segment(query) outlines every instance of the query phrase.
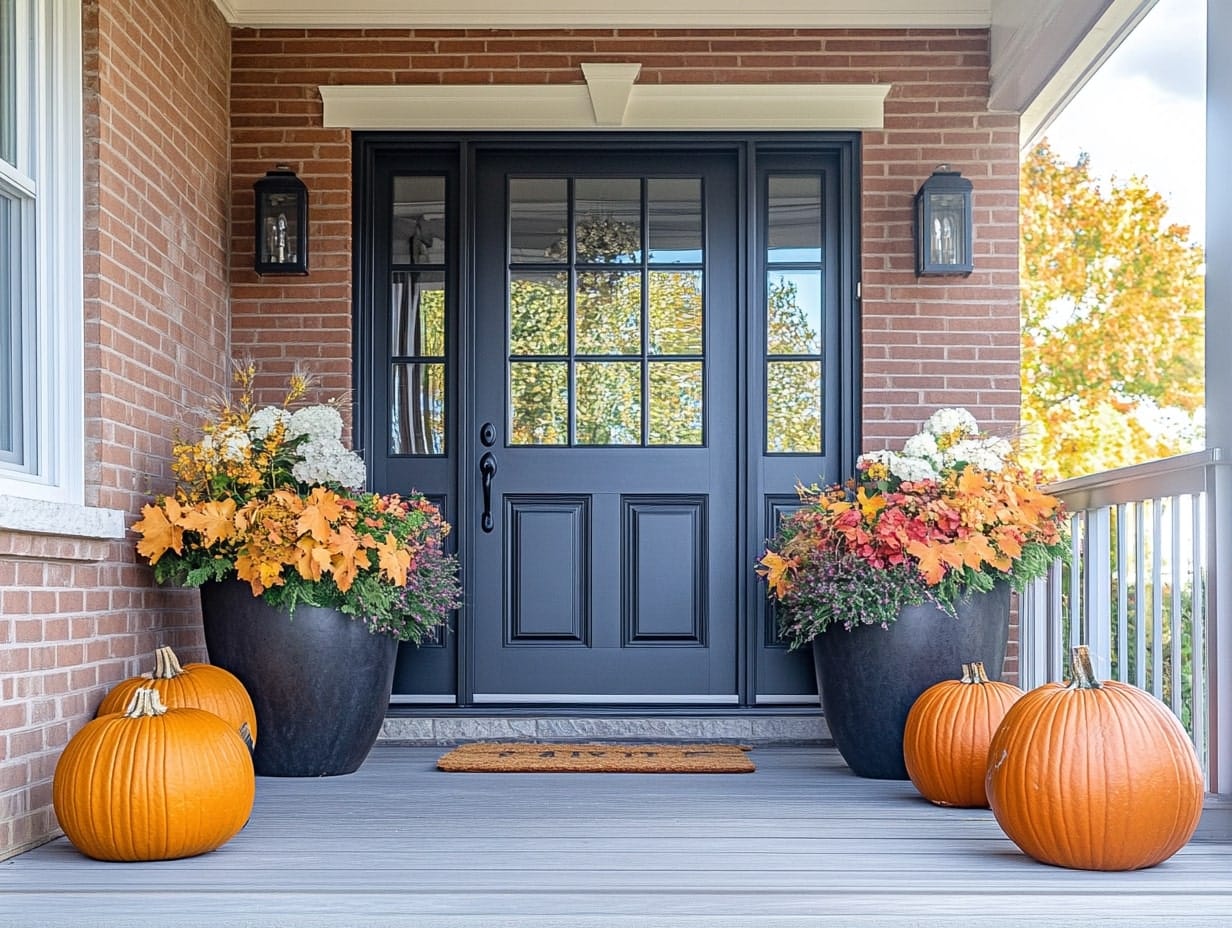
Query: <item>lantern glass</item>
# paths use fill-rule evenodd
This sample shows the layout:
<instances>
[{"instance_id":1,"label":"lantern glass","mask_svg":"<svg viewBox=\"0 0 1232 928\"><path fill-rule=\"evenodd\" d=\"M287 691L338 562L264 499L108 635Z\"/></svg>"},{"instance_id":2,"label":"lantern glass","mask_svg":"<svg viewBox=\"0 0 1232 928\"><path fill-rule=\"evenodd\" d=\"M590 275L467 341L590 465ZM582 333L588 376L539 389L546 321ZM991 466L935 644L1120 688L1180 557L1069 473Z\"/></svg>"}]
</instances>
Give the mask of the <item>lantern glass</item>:
<instances>
[{"instance_id":1,"label":"lantern glass","mask_svg":"<svg viewBox=\"0 0 1232 928\"><path fill-rule=\"evenodd\" d=\"M966 223L964 216L965 197L960 194L929 194L929 208L926 213L930 218L927 234L928 262L932 265L957 265L965 263L963 256L969 252L965 239Z\"/></svg>"},{"instance_id":2,"label":"lantern glass","mask_svg":"<svg viewBox=\"0 0 1232 928\"><path fill-rule=\"evenodd\" d=\"M296 264L299 257L297 235L299 220L299 208L298 197L293 193L273 192L266 194L263 215L262 249L260 259L263 264Z\"/></svg>"}]
</instances>

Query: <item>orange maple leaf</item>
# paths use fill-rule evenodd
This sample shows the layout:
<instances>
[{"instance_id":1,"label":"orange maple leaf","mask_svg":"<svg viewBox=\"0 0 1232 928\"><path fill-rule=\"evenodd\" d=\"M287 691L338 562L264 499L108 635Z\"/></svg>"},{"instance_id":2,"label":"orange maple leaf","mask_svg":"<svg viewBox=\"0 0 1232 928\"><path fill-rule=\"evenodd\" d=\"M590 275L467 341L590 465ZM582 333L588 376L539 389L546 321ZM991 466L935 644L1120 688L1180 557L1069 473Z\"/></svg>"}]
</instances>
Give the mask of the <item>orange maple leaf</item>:
<instances>
[{"instance_id":1,"label":"orange maple leaf","mask_svg":"<svg viewBox=\"0 0 1232 928\"><path fill-rule=\"evenodd\" d=\"M985 488L985 478L973 465L967 465L959 477L957 484L958 490L963 494L975 496L982 494Z\"/></svg>"},{"instance_id":2,"label":"orange maple leaf","mask_svg":"<svg viewBox=\"0 0 1232 928\"><path fill-rule=\"evenodd\" d=\"M342 509L337 496L330 490L317 486L309 494L297 523L297 531L300 535L311 534L314 540L321 543L327 542L333 530L332 525L341 515Z\"/></svg>"},{"instance_id":3,"label":"orange maple leaf","mask_svg":"<svg viewBox=\"0 0 1232 928\"><path fill-rule=\"evenodd\" d=\"M942 580L946 571L946 564L943 558L943 546L932 546L920 541L911 541L907 546L907 552L917 560L917 566L921 575L929 585L936 585Z\"/></svg>"},{"instance_id":4,"label":"orange maple leaf","mask_svg":"<svg viewBox=\"0 0 1232 928\"><path fill-rule=\"evenodd\" d=\"M236 509L234 500L228 499L203 503L197 508L186 512L180 523L186 528L200 533L203 537L204 547L210 547L219 541L233 537L236 533L234 520Z\"/></svg>"},{"instance_id":5,"label":"orange maple leaf","mask_svg":"<svg viewBox=\"0 0 1232 928\"><path fill-rule=\"evenodd\" d=\"M167 498L161 506L145 505L142 510L144 518L133 525L133 529L143 536L136 546L139 553L148 559L153 566L169 548L179 555L183 549L183 528L179 523L182 513L181 505L173 498Z\"/></svg>"},{"instance_id":6,"label":"orange maple leaf","mask_svg":"<svg viewBox=\"0 0 1232 928\"><path fill-rule=\"evenodd\" d=\"M787 575L790 568L795 565L794 559L785 559L775 552L767 551L759 563L764 566L765 570L758 570L766 578L769 588L777 595L781 597L790 588L790 581Z\"/></svg>"},{"instance_id":7,"label":"orange maple leaf","mask_svg":"<svg viewBox=\"0 0 1232 928\"><path fill-rule=\"evenodd\" d=\"M392 533L387 533L385 540L377 543L378 562L381 569L390 580L399 586L405 586L411 559L410 553L400 544Z\"/></svg>"},{"instance_id":8,"label":"orange maple leaf","mask_svg":"<svg viewBox=\"0 0 1232 928\"><path fill-rule=\"evenodd\" d=\"M857 492L857 501L865 520L870 522L875 518L877 513L886 506L886 502L883 496L876 494L870 497L866 493L865 489L862 485Z\"/></svg>"}]
</instances>

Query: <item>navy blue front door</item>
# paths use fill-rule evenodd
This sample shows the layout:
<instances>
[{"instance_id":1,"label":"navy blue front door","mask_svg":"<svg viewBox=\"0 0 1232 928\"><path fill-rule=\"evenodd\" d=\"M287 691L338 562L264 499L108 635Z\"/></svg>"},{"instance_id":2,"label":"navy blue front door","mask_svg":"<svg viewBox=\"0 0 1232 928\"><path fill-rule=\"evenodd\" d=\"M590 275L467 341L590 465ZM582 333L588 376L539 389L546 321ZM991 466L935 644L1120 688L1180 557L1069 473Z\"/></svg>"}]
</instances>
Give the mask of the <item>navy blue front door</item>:
<instances>
[{"instance_id":1,"label":"navy blue front door","mask_svg":"<svg viewBox=\"0 0 1232 928\"><path fill-rule=\"evenodd\" d=\"M672 706L768 706L816 703L811 662L782 645L754 565L778 519L796 505L795 484L835 481L851 468L858 443L857 189L858 139L854 136L525 135L452 137L375 134L356 137L356 330L357 433L378 491L427 493L451 521L467 598L449 634L399 653L394 702L435 705L623 705L670 712Z\"/></svg>"},{"instance_id":2,"label":"navy blue front door","mask_svg":"<svg viewBox=\"0 0 1232 928\"><path fill-rule=\"evenodd\" d=\"M474 700L478 702L737 703L737 390L736 159L717 154L680 161L648 154L481 153L475 197L488 214L477 226L473 414L482 434L471 476L476 515L469 526L474 552L471 572Z\"/></svg>"}]
</instances>

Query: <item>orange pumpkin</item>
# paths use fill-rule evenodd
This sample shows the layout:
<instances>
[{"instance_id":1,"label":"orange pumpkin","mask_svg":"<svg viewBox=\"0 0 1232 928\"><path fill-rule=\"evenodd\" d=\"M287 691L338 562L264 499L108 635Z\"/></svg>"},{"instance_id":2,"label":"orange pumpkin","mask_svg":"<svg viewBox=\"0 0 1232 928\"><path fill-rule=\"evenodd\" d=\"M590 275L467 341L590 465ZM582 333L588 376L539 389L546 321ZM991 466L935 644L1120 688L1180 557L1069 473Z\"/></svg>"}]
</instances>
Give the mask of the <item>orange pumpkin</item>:
<instances>
[{"instance_id":1,"label":"orange pumpkin","mask_svg":"<svg viewBox=\"0 0 1232 928\"><path fill-rule=\"evenodd\" d=\"M218 848L241 830L250 815L256 789L251 753L230 723L200 708L165 708L156 689L138 689L126 711L95 718L72 738L59 759L53 778L53 805L63 831L82 853L99 860L120 861L162 860L196 855Z\"/></svg>"},{"instance_id":2,"label":"orange pumpkin","mask_svg":"<svg viewBox=\"0 0 1232 928\"><path fill-rule=\"evenodd\" d=\"M1073 682L1047 684L1026 694L1010 709L991 742L986 787L991 809L1003 830L1026 854L1048 864L1088 870L1133 870L1152 866L1169 858L1188 842L1200 820L1204 796L1203 773L1190 739L1172 712L1155 697L1126 683L1096 681L1087 647L1073 649Z\"/></svg>"},{"instance_id":3,"label":"orange pumpkin","mask_svg":"<svg viewBox=\"0 0 1232 928\"><path fill-rule=\"evenodd\" d=\"M229 722L244 737L245 724L250 747L256 742L257 726L254 705L242 683L227 670L210 664L190 663L182 667L173 650L165 646L156 650L156 666L153 674L131 678L116 685L100 704L98 715L125 711L137 689L152 687L158 691L164 704L170 708L193 707L211 712Z\"/></svg>"},{"instance_id":4,"label":"orange pumpkin","mask_svg":"<svg viewBox=\"0 0 1232 928\"><path fill-rule=\"evenodd\" d=\"M982 662L964 664L962 680L941 681L919 696L907 716L903 742L904 761L912 783L924 797L939 805L962 807L986 807L985 782L989 742L1009 707L1024 694L1018 686L989 679Z\"/></svg>"}]
</instances>

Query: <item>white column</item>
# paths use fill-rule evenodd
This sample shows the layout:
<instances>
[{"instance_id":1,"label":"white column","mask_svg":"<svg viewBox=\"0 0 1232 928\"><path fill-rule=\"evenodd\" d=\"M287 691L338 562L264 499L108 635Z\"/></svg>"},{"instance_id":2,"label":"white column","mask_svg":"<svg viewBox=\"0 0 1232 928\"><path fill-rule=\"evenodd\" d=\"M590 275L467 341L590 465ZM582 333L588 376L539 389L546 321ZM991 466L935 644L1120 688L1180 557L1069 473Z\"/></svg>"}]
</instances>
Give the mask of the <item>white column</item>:
<instances>
[{"instance_id":1,"label":"white column","mask_svg":"<svg viewBox=\"0 0 1232 928\"><path fill-rule=\"evenodd\" d=\"M1232 186L1226 179L1232 146L1232 54L1232 4L1224 0L1207 0L1207 52L1206 315L1205 348L1206 430L1208 447L1232 453L1232 349ZM1211 789L1222 794L1232 794L1232 468L1226 463L1213 468L1215 475L1212 497L1208 572L1210 580L1210 700L1212 728L1210 745Z\"/></svg>"}]
</instances>

